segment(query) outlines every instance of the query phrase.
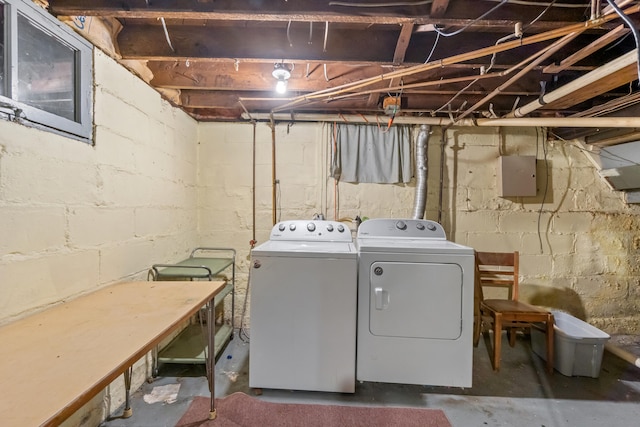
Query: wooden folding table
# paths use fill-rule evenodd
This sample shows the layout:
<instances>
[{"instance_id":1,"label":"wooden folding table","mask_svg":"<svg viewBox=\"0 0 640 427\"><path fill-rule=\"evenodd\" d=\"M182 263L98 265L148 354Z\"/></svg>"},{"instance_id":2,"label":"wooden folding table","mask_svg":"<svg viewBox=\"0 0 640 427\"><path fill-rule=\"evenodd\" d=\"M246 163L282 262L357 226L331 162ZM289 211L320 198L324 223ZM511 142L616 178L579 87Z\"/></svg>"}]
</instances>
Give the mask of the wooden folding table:
<instances>
[{"instance_id":1,"label":"wooden folding table","mask_svg":"<svg viewBox=\"0 0 640 427\"><path fill-rule=\"evenodd\" d=\"M205 305L207 305L207 342L212 349L215 330L212 299L225 287L225 280L216 281L162 282L129 282L116 284L59 304L40 312L0 327L0 423L3 427L52 426L59 424L80 408L121 374L125 374L125 383L130 386L131 366ZM211 418L215 418L214 393L214 354L208 351L207 374L211 396ZM129 393L127 389L126 411L130 414Z\"/></svg>"}]
</instances>

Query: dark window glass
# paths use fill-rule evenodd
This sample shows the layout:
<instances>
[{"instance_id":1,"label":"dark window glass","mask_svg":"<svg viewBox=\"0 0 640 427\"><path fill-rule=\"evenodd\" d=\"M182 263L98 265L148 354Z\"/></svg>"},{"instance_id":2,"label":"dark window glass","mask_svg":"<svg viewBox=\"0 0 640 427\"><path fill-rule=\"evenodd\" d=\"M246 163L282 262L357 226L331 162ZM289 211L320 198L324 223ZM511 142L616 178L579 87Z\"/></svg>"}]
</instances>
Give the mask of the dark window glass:
<instances>
[{"instance_id":1,"label":"dark window glass","mask_svg":"<svg viewBox=\"0 0 640 427\"><path fill-rule=\"evenodd\" d=\"M6 29L5 22L5 5L0 3L0 95L4 96L6 92L5 85L6 85L5 68L6 61L5 56L5 33Z\"/></svg>"},{"instance_id":2,"label":"dark window glass","mask_svg":"<svg viewBox=\"0 0 640 427\"><path fill-rule=\"evenodd\" d=\"M15 99L26 104L76 122L76 51L53 36L45 32L25 17L18 14L18 91L15 95Z\"/></svg>"}]
</instances>

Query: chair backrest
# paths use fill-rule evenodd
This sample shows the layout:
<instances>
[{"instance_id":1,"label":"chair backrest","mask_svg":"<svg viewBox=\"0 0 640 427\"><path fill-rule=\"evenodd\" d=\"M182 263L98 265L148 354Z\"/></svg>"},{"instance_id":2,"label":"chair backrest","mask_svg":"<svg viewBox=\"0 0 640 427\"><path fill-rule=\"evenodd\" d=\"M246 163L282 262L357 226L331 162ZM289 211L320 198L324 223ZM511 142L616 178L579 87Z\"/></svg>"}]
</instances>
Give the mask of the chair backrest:
<instances>
[{"instance_id":1,"label":"chair backrest","mask_svg":"<svg viewBox=\"0 0 640 427\"><path fill-rule=\"evenodd\" d=\"M494 252L476 252L476 290L479 294L480 300L484 299L484 293L483 288L501 288L507 291L508 299L517 300L518 296L519 258L519 251L506 253Z\"/></svg>"}]
</instances>

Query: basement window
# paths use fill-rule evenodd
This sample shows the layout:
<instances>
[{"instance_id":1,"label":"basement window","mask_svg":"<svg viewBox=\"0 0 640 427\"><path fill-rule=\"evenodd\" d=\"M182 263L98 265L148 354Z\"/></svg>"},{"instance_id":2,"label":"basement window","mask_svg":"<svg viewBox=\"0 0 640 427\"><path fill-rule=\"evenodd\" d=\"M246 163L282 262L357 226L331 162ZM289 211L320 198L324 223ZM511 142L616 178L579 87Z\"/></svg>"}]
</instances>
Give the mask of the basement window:
<instances>
[{"instance_id":1,"label":"basement window","mask_svg":"<svg viewBox=\"0 0 640 427\"><path fill-rule=\"evenodd\" d=\"M89 142L92 136L92 45L65 25L50 15L43 8L25 0L0 0L0 86L0 117L77 138Z\"/></svg>"}]
</instances>

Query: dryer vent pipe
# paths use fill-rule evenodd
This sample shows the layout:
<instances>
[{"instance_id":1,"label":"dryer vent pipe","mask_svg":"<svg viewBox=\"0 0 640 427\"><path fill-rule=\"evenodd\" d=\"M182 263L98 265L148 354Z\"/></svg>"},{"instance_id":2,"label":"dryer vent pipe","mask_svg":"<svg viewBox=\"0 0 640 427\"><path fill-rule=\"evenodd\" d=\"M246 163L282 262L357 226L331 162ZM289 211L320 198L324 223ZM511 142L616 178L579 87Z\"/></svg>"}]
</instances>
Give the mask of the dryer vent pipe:
<instances>
[{"instance_id":1,"label":"dryer vent pipe","mask_svg":"<svg viewBox=\"0 0 640 427\"><path fill-rule=\"evenodd\" d=\"M416 189L413 213L413 219L423 219L425 213L427 193L427 174L428 170L427 166L428 160L428 141L430 130L430 126L426 125L421 125L416 144L415 154L416 156Z\"/></svg>"}]
</instances>

